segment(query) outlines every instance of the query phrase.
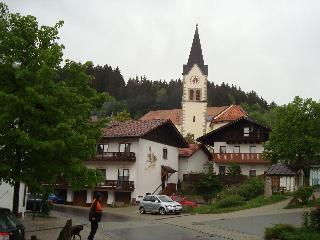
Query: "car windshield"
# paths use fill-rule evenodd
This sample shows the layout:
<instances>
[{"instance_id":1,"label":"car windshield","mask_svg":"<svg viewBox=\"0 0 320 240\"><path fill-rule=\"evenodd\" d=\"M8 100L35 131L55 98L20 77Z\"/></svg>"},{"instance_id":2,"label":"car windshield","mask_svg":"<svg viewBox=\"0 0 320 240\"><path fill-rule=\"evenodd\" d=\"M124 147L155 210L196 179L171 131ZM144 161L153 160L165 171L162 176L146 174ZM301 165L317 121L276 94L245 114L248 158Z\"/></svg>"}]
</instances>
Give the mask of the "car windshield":
<instances>
[{"instance_id":1,"label":"car windshield","mask_svg":"<svg viewBox=\"0 0 320 240\"><path fill-rule=\"evenodd\" d=\"M159 196L158 198L163 202L173 202L173 200L167 196Z\"/></svg>"},{"instance_id":2,"label":"car windshield","mask_svg":"<svg viewBox=\"0 0 320 240\"><path fill-rule=\"evenodd\" d=\"M0 210L0 231L7 230L15 229L18 226L22 224L10 211L5 209L6 210Z\"/></svg>"}]
</instances>

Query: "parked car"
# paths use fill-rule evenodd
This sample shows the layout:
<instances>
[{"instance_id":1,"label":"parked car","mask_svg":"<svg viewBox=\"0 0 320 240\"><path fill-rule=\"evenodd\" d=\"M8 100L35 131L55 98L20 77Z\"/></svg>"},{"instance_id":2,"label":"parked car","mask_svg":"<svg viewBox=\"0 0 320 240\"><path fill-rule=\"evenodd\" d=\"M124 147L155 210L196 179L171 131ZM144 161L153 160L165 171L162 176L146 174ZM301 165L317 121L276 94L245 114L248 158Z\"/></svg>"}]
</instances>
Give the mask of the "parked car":
<instances>
[{"instance_id":1,"label":"parked car","mask_svg":"<svg viewBox=\"0 0 320 240\"><path fill-rule=\"evenodd\" d=\"M64 204L65 200L64 202L64 199L55 194L50 194L48 197L48 202L51 203L60 204Z\"/></svg>"},{"instance_id":2,"label":"parked car","mask_svg":"<svg viewBox=\"0 0 320 240\"><path fill-rule=\"evenodd\" d=\"M165 195L149 195L145 197L144 197L142 201L140 202L139 207L139 211L142 215L143 214L147 212L154 213L158 213L162 215L164 215L168 213L171 213L180 214L182 210L182 207L180 203L174 201L169 197Z\"/></svg>"},{"instance_id":3,"label":"parked car","mask_svg":"<svg viewBox=\"0 0 320 240\"><path fill-rule=\"evenodd\" d=\"M39 195L34 195L30 193L28 193L27 196L26 210L33 211L35 207L35 211L37 212L40 212L41 210L42 201L42 197Z\"/></svg>"},{"instance_id":4,"label":"parked car","mask_svg":"<svg viewBox=\"0 0 320 240\"><path fill-rule=\"evenodd\" d=\"M187 198L183 196L178 196L175 195L171 196L171 199L179 203L184 207L191 206L192 208L196 208L197 207L197 203L187 200Z\"/></svg>"},{"instance_id":5,"label":"parked car","mask_svg":"<svg viewBox=\"0 0 320 240\"><path fill-rule=\"evenodd\" d=\"M3 240L25 240L25 229L23 225L14 215L9 209L4 208L0 208L0 239Z\"/></svg>"}]
</instances>

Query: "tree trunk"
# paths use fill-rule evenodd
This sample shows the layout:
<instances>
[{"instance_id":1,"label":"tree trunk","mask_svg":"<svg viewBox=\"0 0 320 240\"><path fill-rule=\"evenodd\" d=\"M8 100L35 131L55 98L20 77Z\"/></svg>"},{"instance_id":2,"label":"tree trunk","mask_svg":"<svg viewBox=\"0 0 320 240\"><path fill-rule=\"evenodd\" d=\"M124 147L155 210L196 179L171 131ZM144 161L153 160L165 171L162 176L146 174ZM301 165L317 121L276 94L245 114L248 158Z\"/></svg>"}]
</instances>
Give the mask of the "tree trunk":
<instances>
[{"instance_id":1,"label":"tree trunk","mask_svg":"<svg viewBox=\"0 0 320 240\"><path fill-rule=\"evenodd\" d=\"M18 217L19 217L19 198L20 186L20 182L16 182L14 183L14 187L13 204L13 208L12 210L14 214Z\"/></svg>"}]
</instances>

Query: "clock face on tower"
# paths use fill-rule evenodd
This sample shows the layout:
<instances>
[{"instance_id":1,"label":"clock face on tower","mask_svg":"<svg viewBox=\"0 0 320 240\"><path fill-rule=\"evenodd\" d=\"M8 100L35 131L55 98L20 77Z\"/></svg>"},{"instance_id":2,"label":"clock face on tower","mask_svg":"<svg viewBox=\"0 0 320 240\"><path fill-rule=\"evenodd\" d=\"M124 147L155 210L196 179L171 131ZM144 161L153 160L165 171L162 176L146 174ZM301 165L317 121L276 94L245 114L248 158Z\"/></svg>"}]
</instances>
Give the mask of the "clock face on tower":
<instances>
[{"instance_id":1,"label":"clock face on tower","mask_svg":"<svg viewBox=\"0 0 320 240\"><path fill-rule=\"evenodd\" d=\"M193 76L190 78L190 82L193 84L198 84L199 82L200 81L198 76Z\"/></svg>"}]
</instances>

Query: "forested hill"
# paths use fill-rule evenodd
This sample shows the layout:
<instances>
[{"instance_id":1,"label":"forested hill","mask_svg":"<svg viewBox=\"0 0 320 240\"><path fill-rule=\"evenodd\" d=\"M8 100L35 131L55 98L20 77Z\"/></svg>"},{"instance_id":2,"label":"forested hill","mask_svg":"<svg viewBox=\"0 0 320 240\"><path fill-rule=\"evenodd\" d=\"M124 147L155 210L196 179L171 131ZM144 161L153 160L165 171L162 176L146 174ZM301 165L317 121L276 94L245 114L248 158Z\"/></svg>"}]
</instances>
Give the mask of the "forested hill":
<instances>
[{"instance_id":1,"label":"forested hill","mask_svg":"<svg viewBox=\"0 0 320 240\"><path fill-rule=\"evenodd\" d=\"M149 111L154 110L166 109L181 108L182 82L180 79L168 81L159 80L150 80L145 77L140 77L130 78L126 83L118 67L114 69L107 65L104 66L92 66L88 68L87 73L94 76L93 87L99 92L106 92L115 97L117 102L106 104L104 107L105 114L110 114L127 109L131 113L132 117L137 118L141 116ZM269 107L268 103L254 91L249 92L245 92L239 87L222 83L220 86L209 81L208 86L208 106L221 106L233 104L245 104L250 106L258 104L262 109L267 110Z\"/></svg>"}]
</instances>

